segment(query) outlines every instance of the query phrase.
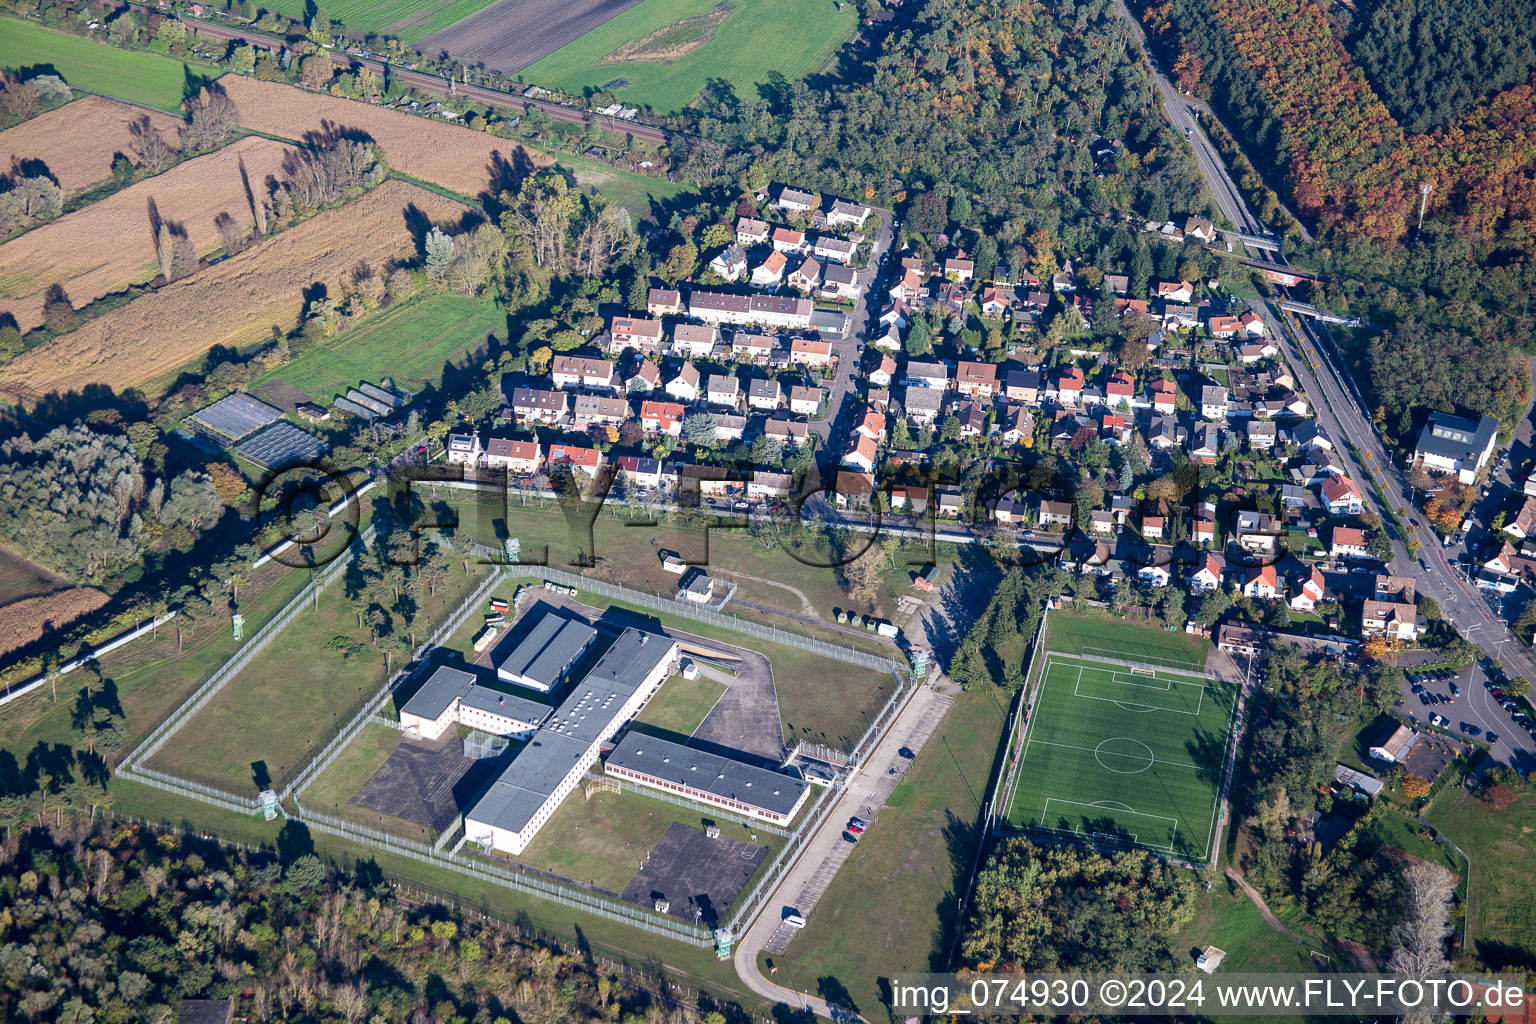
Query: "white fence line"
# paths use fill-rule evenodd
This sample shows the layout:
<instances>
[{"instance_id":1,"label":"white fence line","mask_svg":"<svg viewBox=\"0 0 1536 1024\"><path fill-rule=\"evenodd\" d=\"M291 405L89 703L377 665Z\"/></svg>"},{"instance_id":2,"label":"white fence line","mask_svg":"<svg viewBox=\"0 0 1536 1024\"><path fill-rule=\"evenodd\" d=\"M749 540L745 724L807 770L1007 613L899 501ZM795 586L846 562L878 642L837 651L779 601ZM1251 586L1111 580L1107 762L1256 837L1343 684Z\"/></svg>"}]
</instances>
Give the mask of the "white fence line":
<instances>
[{"instance_id":1,"label":"white fence line","mask_svg":"<svg viewBox=\"0 0 1536 1024\"><path fill-rule=\"evenodd\" d=\"M376 486L379 481L379 477L373 477L356 490L340 499L328 508L327 515L334 518L347 508L349 504L360 499L362 495ZM284 551L296 544L295 540L287 539L262 552L252 563L252 569L258 569Z\"/></svg>"},{"instance_id":2,"label":"white fence line","mask_svg":"<svg viewBox=\"0 0 1536 1024\"><path fill-rule=\"evenodd\" d=\"M100 646L91 649L57 666L55 673L60 677L119 648L169 621L177 615L177 611L171 611L158 618L154 618L118 635ZM37 689L49 681L50 672L42 672L11 687L8 683L4 696L0 696L0 707Z\"/></svg>"}]
</instances>

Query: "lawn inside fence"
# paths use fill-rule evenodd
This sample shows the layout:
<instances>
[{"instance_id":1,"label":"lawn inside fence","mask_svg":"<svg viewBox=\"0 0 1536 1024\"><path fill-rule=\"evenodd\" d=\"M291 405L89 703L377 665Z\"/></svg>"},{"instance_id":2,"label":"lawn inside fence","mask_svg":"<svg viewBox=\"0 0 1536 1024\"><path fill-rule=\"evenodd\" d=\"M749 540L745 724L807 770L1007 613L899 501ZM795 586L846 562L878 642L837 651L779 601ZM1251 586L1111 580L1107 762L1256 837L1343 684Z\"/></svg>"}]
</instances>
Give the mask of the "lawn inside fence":
<instances>
[{"instance_id":1,"label":"lawn inside fence","mask_svg":"<svg viewBox=\"0 0 1536 1024\"><path fill-rule=\"evenodd\" d=\"M634 720L638 724L651 727L651 731L666 738L667 732L685 737L691 736L726 690L725 686L701 674L691 681L677 672L666 681Z\"/></svg>"},{"instance_id":2,"label":"lawn inside fence","mask_svg":"<svg viewBox=\"0 0 1536 1024\"><path fill-rule=\"evenodd\" d=\"M792 82L816 70L856 29L858 13L857 5L840 6L827 0L778 0L772 3L735 1L704 39L682 41L672 59L607 60L624 45L645 39L686 19L705 16L719 7L719 0L645 0L590 31L522 71L527 81L581 95L587 88L601 88L622 79L610 91L624 101L671 113L692 103L709 80L726 81L743 102L756 100L759 84L766 84L775 72Z\"/></svg>"},{"instance_id":3,"label":"lawn inside fence","mask_svg":"<svg viewBox=\"0 0 1536 1024\"><path fill-rule=\"evenodd\" d=\"M1039 690L1026 732L1007 817L1014 827L1121 845L1138 845L1169 856L1202 860L1209 854L1237 691L1206 677L1160 669L1153 670L1051 653L1046 658Z\"/></svg>"},{"instance_id":4,"label":"lawn inside fence","mask_svg":"<svg viewBox=\"0 0 1536 1024\"><path fill-rule=\"evenodd\" d=\"M437 838L431 830L414 822L382 813L350 802L360 789L380 768L400 744L405 734L401 731L378 723L368 723L331 763L299 794L304 809L342 819L364 827L376 829L418 842L432 842Z\"/></svg>"}]
</instances>

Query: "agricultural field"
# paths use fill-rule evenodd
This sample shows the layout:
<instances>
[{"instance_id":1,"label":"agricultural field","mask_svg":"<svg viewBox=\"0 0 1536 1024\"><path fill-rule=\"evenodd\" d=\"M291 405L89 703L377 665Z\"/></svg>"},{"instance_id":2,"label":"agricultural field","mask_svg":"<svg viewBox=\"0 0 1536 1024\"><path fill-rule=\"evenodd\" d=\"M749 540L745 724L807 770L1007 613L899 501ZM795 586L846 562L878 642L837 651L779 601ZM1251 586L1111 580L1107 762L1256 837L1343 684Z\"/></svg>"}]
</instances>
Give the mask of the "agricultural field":
<instances>
[{"instance_id":1,"label":"agricultural field","mask_svg":"<svg viewBox=\"0 0 1536 1024\"><path fill-rule=\"evenodd\" d=\"M67 585L64 580L45 568L4 547L0 547L0 606L5 606L22 600L52 593Z\"/></svg>"},{"instance_id":2,"label":"agricultural field","mask_svg":"<svg viewBox=\"0 0 1536 1024\"><path fill-rule=\"evenodd\" d=\"M514 185L530 170L554 162L548 155L484 133L356 101L305 92L290 86L231 76L224 83L226 91L239 107L241 124L250 129L298 141L310 132L318 132L324 120L341 127L363 131L383 149L391 168L470 198Z\"/></svg>"},{"instance_id":3,"label":"agricultural field","mask_svg":"<svg viewBox=\"0 0 1536 1024\"><path fill-rule=\"evenodd\" d=\"M291 362L268 373L252 385L259 392L263 383L279 381L300 390L312 401L329 406L330 399L363 380L376 381L385 372L398 385L413 391L440 383L445 363L459 362L485 345L488 335L506 333L506 316L479 299L453 295L432 295L404 302L315 348L306 351Z\"/></svg>"},{"instance_id":4,"label":"agricultural field","mask_svg":"<svg viewBox=\"0 0 1536 1024\"><path fill-rule=\"evenodd\" d=\"M413 254L415 249L405 216L412 206L431 220L455 221L465 208L456 202L400 181L388 181L354 203L312 218L254 247L91 321L76 330L28 352L0 370L0 393L34 398L56 390L73 390L97 383L123 388L143 385L206 353L213 345L243 346L266 337L274 324L285 330L295 325L303 304L301 289L315 281L334 284L362 260L376 265ZM146 339L132 348L118 344L124 338Z\"/></svg>"},{"instance_id":5,"label":"agricultural field","mask_svg":"<svg viewBox=\"0 0 1536 1024\"><path fill-rule=\"evenodd\" d=\"M0 67L10 69L48 67L64 78L72 87L168 111L178 111L191 83L199 84L218 76L219 71L148 53L122 50L109 45L46 29L31 22L6 17L0 30Z\"/></svg>"},{"instance_id":6,"label":"agricultural field","mask_svg":"<svg viewBox=\"0 0 1536 1024\"><path fill-rule=\"evenodd\" d=\"M1015 828L1140 845L1163 854L1200 861L1209 855L1237 691L1208 678L1161 669L1137 671L1130 666L1049 653L1011 788L1007 817Z\"/></svg>"},{"instance_id":7,"label":"agricultural field","mask_svg":"<svg viewBox=\"0 0 1536 1024\"><path fill-rule=\"evenodd\" d=\"M65 581L48 570L5 548L0 548L0 656L36 640L48 630L60 628L107 603L107 595L96 589L83 587L71 588Z\"/></svg>"},{"instance_id":8,"label":"agricultural field","mask_svg":"<svg viewBox=\"0 0 1536 1024\"><path fill-rule=\"evenodd\" d=\"M392 36L410 43L418 42L422 37L442 30L488 6L496 0L452 0L439 4L428 4L418 0L332 0L323 6L331 18L333 34L342 33L360 39L368 35ZM275 0L262 8L303 21L313 5L304 0Z\"/></svg>"},{"instance_id":9,"label":"agricultural field","mask_svg":"<svg viewBox=\"0 0 1536 1024\"><path fill-rule=\"evenodd\" d=\"M515 73L598 27L635 4L639 0L574 0L555 9L545 0L501 0L482 11L422 40L420 50L430 53L445 51L468 62L483 63L494 70Z\"/></svg>"},{"instance_id":10,"label":"agricultural field","mask_svg":"<svg viewBox=\"0 0 1536 1024\"><path fill-rule=\"evenodd\" d=\"M255 221L246 190L246 179L258 195L267 176L278 176L290 146L255 137L241 140L221 150L190 161L22 235L0 247L0 314L12 314L24 332L43 323L43 296L50 286L61 283L76 308L132 285L146 283L159 275L153 210L167 223L180 224L201 257L223 247L214 218L226 212L247 226ZM154 337L153 332L133 338Z\"/></svg>"},{"instance_id":11,"label":"agricultural field","mask_svg":"<svg viewBox=\"0 0 1536 1024\"><path fill-rule=\"evenodd\" d=\"M44 113L0 133L0 166L9 167L39 161L63 190L66 200L111 178L111 166L117 154L129 152L129 123L146 114L167 141L173 141L183 122L168 115L145 110L96 95L86 95L59 108Z\"/></svg>"},{"instance_id":12,"label":"agricultural field","mask_svg":"<svg viewBox=\"0 0 1536 1024\"><path fill-rule=\"evenodd\" d=\"M816 71L855 30L858 14L856 5L840 6L830 0L779 0L769 3L728 0L646 0L529 66L523 74L529 81L580 95L586 89L605 89L624 101L667 113L689 106L710 80L725 80L743 100L757 98L757 87L777 72L792 81Z\"/></svg>"}]
</instances>

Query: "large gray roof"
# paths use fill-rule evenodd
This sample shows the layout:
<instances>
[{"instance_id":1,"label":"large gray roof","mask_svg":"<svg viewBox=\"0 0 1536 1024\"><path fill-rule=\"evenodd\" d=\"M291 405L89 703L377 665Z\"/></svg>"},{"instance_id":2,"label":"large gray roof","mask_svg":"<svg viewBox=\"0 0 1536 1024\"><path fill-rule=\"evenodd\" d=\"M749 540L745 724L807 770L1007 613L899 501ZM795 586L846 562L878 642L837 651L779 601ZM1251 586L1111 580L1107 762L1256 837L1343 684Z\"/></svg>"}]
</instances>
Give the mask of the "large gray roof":
<instances>
[{"instance_id":1,"label":"large gray roof","mask_svg":"<svg viewBox=\"0 0 1536 1024\"><path fill-rule=\"evenodd\" d=\"M537 725L543 722L552 710L549 705L515 694L507 693L493 687L473 684L464 696L461 704L492 714L501 715L516 721Z\"/></svg>"},{"instance_id":2,"label":"large gray roof","mask_svg":"<svg viewBox=\"0 0 1536 1024\"><path fill-rule=\"evenodd\" d=\"M1478 422L1441 412L1433 412L1419 437L1416 448L1418 452L1455 460L1476 459L1487 448L1497 431L1497 421L1491 416L1482 416Z\"/></svg>"},{"instance_id":3,"label":"large gray roof","mask_svg":"<svg viewBox=\"0 0 1536 1024\"><path fill-rule=\"evenodd\" d=\"M445 666L437 669L401 710L435 721L459 697L465 705L492 713L500 714L519 721L537 724L542 722L552 710L548 705L490 687L478 685L478 677L468 672Z\"/></svg>"},{"instance_id":4,"label":"large gray roof","mask_svg":"<svg viewBox=\"0 0 1536 1024\"><path fill-rule=\"evenodd\" d=\"M537 622L532 630L498 667L498 671L528 678L547 688L552 688L596 634L595 629L583 622L566 618L549 611Z\"/></svg>"},{"instance_id":5,"label":"large gray roof","mask_svg":"<svg viewBox=\"0 0 1536 1024\"><path fill-rule=\"evenodd\" d=\"M708 793L720 799L731 800L778 814L788 814L801 798L808 785L805 781L752 765L631 730L620 741L607 759L608 764Z\"/></svg>"},{"instance_id":6,"label":"large gray roof","mask_svg":"<svg viewBox=\"0 0 1536 1024\"><path fill-rule=\"evenodd\" d=\"M574 737L556 734L541 728L490 787L468 814L468 818L514 832L520 832L570 773L590 744Z\"/></svg>"}]
</instances>

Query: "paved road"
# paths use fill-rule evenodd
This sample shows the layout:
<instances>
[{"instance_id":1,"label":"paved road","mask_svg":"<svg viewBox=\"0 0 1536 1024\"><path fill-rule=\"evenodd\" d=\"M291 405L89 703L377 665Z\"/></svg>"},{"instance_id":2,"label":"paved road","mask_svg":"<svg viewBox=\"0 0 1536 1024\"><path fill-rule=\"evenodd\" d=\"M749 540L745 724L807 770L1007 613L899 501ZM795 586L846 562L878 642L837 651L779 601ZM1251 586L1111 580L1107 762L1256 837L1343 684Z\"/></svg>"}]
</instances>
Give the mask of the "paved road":
<instances>
[{"instance_id":1,"label":"paved road","mask_svg":"<svg viewBox=\"0 0 1536 1024\"><path fill-rule=\"evenodd\" d=\"M810 429L820 438L820 449L833 463L840 459L856 417L862 408L854 384L867 340L875 325L880 296L873 294L882 277L881 259L890 248L894 233L894 216L890 211L876 210L882 222L873 244L867 267L859 272L860 297L848 321L848 327L841 336L833 340L832 348L838 362L837 373L830 392L825 416L810 422ZM871 294L876 298L872 309L870 301Z\"/></svg>"},{"instance_id":2,"label":"paved road","mask_svg":"<svg viewBox=\"0 0 1536 1024\"><path fill-rule=\"evenodd\" d=\"M883 803L899 777L888 775L888 767L907 764L897 753L901 747L911 745L937 706L951 700L927 684L918 689L864 762L865 769L851 778L847 787L836 798L815 833L778 886L763 903L763 910L737 943L734 958L737 974L748 988L759 995L834 1020L857 1020L858 1014L818 997L779 986L759 972L758 958L781 925L783 907L794 906L813 879L822 888L831 879L817 874L829 858L836 859L846 842L843 837L844 826L853 815L869 818Z\"/></svg>"},{"instance_id":3,"label":"paved road","mask_svg":"<svg viewBox=\"0 0 1536 1024\"><path fill-rule=\"evenodd\" d=\"M1404 474L1398 470L1365 410L1364 401L1338 361L1336 348L1314 326L1279 310L1274 303L1259 302L1259 312L1275 330L1284 355L1313 404L1316 419L1336 442L1337 454L1344 469L1364 490L1367 505L1389 523L1391 519L1369 486L1365 468L1370 468L1382 480L1387 500L1406 513L1405 518L1425 542L1418 560L1409 556L1403 538L1395 537L1391 572L1416 579L1417 593L1437 599L1447 619L1492 659L1501 659L1508 672L1536 681L1536 657L1497 620L1471 585L1451 567L1430 523L1414 505ZM1225 216L1246 231L1257 232L1263 228L1243 201L1226 170L1197 126L1192 126L1186 102L1159 71L1156 79L1171 121L1179 128L1190 127L1201 169ZM1505 728L1491 750L1495 760L1524 769L1536 768L1536 742L1526 732ZM1255 261L1286 267L1283 255L1254 249L1250 254ZM1146 37L1121 1L1120 13L1137 26L1134 34L1144 49ZM1359 458L1351 450L1346 440L1357 447Z\"/></svg>"}]
</instances>

